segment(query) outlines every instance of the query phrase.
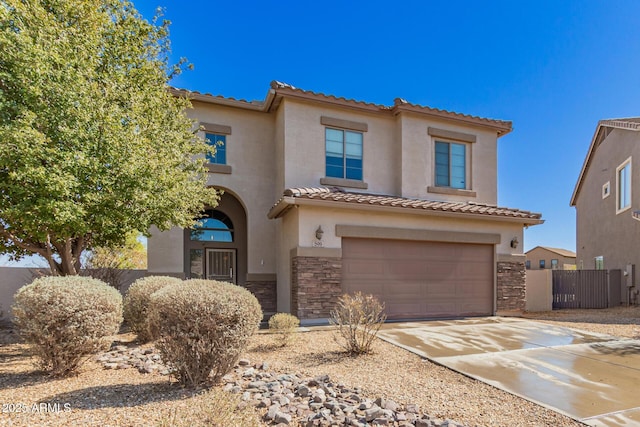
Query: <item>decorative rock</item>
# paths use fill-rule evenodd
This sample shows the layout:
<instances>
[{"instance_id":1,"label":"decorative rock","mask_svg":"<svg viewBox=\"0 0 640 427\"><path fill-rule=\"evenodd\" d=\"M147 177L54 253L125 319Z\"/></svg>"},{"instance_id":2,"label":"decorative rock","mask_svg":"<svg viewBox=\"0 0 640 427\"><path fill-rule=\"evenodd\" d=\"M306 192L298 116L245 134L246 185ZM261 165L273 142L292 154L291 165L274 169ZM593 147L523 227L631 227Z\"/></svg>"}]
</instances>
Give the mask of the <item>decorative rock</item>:
<instances>
[{"instance_id":1,"label":"decorative rock","mask_svg":"<svg viewBox=\"0 0 640 427\"><path fill-rule=\"evenodd\" d=\"M268 425L283 427L294 425L309 427L349 426L356 427L386 426L397 427L463 427L451 420L432 419L427 415L421 414L416 404L401 404L391 399L380 397L375 400L363 397L360 387L349 388L343 383L333 383L327 374L308 379L295 374L279 374L265 371L269 366L265 363L258 363L252 366L248 359L240 359L234 370L222 378L224 391L240 395L239 408L255 407L264 414L263 418ZM152 347L143 349L115 346L109 351L98 356L94 359L106 369L115 369L136 368L140 373L169 375L169 368L162 364L160 356Z\"/></svg>"},{"instance_id":2,"label":"decorative rock","mask_svg":"<svg viewBox=\"0 0 640 427\"><path fill-rule=\"evenodd\" d=\"M292 420L292 416L290 414L282 412L277 412L274 418L274 421L279 424L284 424L288 425L290 424Z\"/></svg>"}]
</instances>

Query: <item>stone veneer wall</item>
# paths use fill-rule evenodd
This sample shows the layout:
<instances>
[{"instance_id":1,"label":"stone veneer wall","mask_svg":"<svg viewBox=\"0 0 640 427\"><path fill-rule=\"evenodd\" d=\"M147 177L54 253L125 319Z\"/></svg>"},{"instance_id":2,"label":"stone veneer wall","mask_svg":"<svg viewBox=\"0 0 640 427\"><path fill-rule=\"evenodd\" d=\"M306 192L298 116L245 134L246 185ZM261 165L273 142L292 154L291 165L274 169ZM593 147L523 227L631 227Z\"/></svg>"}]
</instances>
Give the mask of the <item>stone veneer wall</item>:
<instances>
[{"instance_id":1,"label":"stone veneer wall","mask_svg":"<svg viewBox=\"0 0 640 427\"><path fill-rule=\"evenodd\" d=\"M291 293L291 312L301 320L329 318L331 310L335 305L342 292L341 280L342 276L342 259L335 257L315 257L297 256L292 258Z\"/></svg>"},{"instance_id":2,"label":"stone veneer wall","mask_svg":"<svg viewBox=\"0 0 640 427\"><path fill-rule=\"evenodd\" d=\"M497 312L506 311L517 311L521 312L525 310L526 306L525 294L526 288L526 271L524 262L497 262Z\"/></svg>"},{"instance_id":3,"label":"stone veneer wall","mask_svg":"<svg viewBox=\"0 0 640 427\"><path fill-rule=\"evenodd\" d=\"M274 314L277 310L277 295L276 291L277 287L276 281L251 281L244 284L245 288L254 294L258 300L262 308L263 314Z\"/></svg>"}]
</instances>

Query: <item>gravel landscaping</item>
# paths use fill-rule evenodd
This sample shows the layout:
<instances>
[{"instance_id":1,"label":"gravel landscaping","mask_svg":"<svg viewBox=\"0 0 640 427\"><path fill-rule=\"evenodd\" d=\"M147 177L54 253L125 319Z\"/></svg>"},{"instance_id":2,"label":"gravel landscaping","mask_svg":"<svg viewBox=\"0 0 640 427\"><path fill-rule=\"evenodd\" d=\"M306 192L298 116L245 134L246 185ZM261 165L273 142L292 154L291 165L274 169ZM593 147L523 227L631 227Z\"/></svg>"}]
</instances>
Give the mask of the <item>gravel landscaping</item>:
<instances>
[{"instance_id":1,"label":"gravel landscaping","mask_svg":"<svg viewBox=\"0 0 640 427\"><path fill-rule=\"evenodd\" d=\"M335 341L331 328L315 328L310 331L297 334L293 344L284 348L276 346L276 336L262 332L254 336L242 362L215 390L225 389L234 393L238 403L251 411L255 410L263 425L330 425L329 417L336 423L344 418L354 426L369 418L369 424L395 425L538 426L578 426L582 424L542 407L424 360L417 356L380 340L375 342L373 354L356 357L347 356ZM0 401L2 405L0 425L23 426L46 425L52 426L81 425L109 426L174 425L183 414L195 414L213 398L205 393L182 388L166 374L151 345L137 346L134 334L118 334L112 352L88 361L77 376L64 379L50 379L35 369L26 345L18 342L7 330L0 332ZM603 310L567 310L525 315L526 317L577 329L626 337L637 337L640 333L640 308L634 307ZM203 415L182 425L211 425Z\"/></svg>"}]
</instances>

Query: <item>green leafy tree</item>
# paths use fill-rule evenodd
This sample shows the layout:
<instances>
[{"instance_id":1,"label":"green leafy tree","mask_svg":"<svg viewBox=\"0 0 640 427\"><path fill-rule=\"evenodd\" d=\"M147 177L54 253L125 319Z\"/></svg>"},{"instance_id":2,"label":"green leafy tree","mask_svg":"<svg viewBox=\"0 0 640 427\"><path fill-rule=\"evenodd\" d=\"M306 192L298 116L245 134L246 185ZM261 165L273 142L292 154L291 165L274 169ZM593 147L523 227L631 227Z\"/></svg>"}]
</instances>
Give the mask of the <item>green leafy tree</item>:
<instances>
[{"instance_id":1,"label":"green leafy tree","mask_svg":"<svg viewBox=\"0 0 640 427\"><path fill-rule=\"evenodd\" d=\"M103 268L118 269L147 269L146 249L142 242L138 241L139 232L133 231L127 234L125 242L121 246L105 247L94 247L88 255L85 262L85 267L91 269L99 269Z\"/></svg>"},{"instance_id":2,"label":"green leafy tree","mask_svg":"<svg viewBox=\"0 0 640 427\"><path fill-rule=\"evenodd\" d=\"M183 69L184 61L170 65L168 21L145 21L130 2L123 0L0 0L0 252L17 259L31 252L44 256L54 275L78 275L83 251L96 247L122 246L131 230L148 230L152 223L162 230L175 226L188 227L206 204L215 206L218 197L213 189L207 188L203 157L198 155L209 151L208 145L194 134L194 124L186 115L188 100L172 96L167 89L169 80Z\"/></svg>"}]
</instances>

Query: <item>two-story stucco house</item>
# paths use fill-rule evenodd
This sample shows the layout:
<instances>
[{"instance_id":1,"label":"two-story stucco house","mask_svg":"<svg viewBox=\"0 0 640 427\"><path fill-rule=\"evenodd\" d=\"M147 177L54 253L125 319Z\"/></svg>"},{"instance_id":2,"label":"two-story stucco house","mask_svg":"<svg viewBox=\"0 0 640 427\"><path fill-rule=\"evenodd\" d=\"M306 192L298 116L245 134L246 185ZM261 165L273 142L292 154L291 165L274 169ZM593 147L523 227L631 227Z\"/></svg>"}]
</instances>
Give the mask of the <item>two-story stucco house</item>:
<instances>
[{"instance_id":1,"label":"two-story stucco house","mask_svg":"<svg viewBox=\"0 0 640 427\"><path fill-rule=\"evenodd\" d=\"M640 178L640 169L637 164L640 159L640 118L617 119L601 120L597 126L572 196L570 204L576 208L576 248L578 268L591 269L618 269L627 270L627 266L640 264L640 221L634 220L634 212L640 209L640 200L638 190L634 185Z\"/></svg>"},{"instance_id":2,"label":"two-story stucco house","mask_svg":"<svg viewBox=\"0 0 640 427\"><path fill-rule=\"evenodd\" d=\"M161 233L154 229L148 243L148 267L150 274L173 274L185 277L208 277L231 281L254 291L266 312L291 312L304 320L325 319L341 293L359 291L377 295L385 304L390 319L494 314L524 309L525 258L522 252L523 227L541 223L541 214L497 206L497 139L511 131L511 122L477 117L416 105L397 98L392 105L377 105L303 90L274 81L264 100L251 102L193 92L174 90L176 96L189 96L194 108L188 113L200 123L205 137L219 146L215 157L210 159L210 185L225 191L219 206L206 211L202 226L192 230L175 229Z\"/></svg>"},{"instance_id":3,"label":"two-story stucco house","mask_svg":"<svg viewBox=\"0 0 640 427\"><path fill-rule=\"evenodd\" d=\"M569 250L558 248L538 246L530 250L525 253L526 258L525 265L527 270L540 270L544 269L563 270L574 270L576 267L576 254Z\"/></svg>"}]
</instances>

